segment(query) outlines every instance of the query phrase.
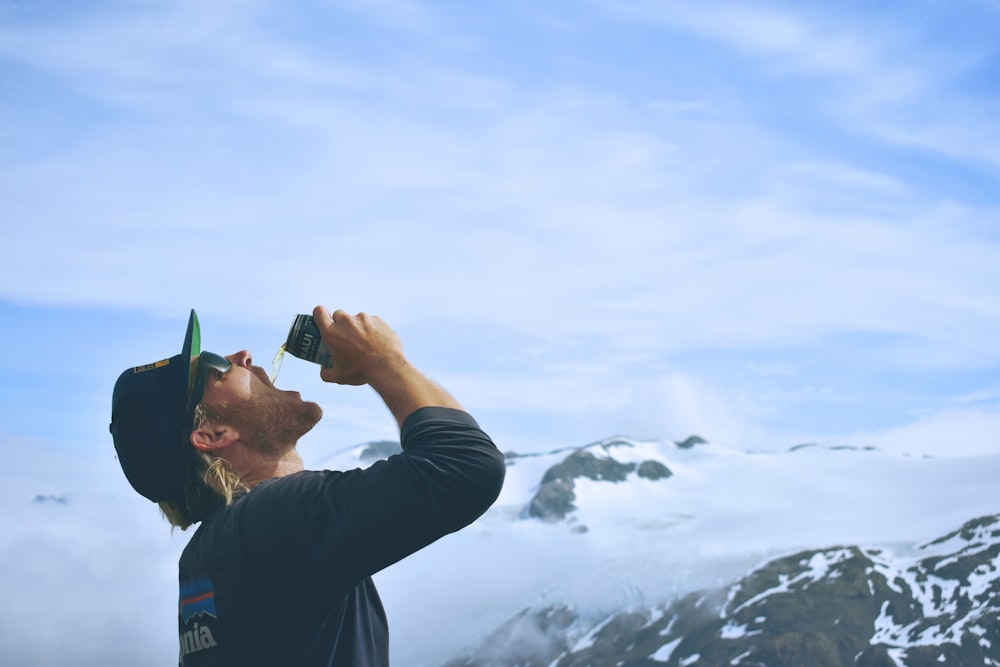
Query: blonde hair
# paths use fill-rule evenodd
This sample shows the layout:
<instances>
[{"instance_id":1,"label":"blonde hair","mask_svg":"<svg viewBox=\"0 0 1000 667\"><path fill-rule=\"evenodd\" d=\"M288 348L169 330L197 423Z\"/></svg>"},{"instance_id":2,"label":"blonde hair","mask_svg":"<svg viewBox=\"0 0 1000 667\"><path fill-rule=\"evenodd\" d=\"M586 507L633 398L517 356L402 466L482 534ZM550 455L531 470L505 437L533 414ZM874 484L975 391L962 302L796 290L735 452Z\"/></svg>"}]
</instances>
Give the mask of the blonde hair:
<instances>
[{"instance_id":1,"label":"blonde hair","mask_svg":"<svg viewBox=\"0 0 1000 667\"><path fill-rule=\"evenodd\" d=\"M194 450L192 478L199 480L203 486L229 506L237 496L250 489L240 474L233 469L227 460ZM169 501L162 501L158 503L162 514L172 526L185 530L194 523L186 504ZM201 402L194 410L192 429L197 429L205 424L218 421L216 415Z\"/></svg>"}]
</instances>

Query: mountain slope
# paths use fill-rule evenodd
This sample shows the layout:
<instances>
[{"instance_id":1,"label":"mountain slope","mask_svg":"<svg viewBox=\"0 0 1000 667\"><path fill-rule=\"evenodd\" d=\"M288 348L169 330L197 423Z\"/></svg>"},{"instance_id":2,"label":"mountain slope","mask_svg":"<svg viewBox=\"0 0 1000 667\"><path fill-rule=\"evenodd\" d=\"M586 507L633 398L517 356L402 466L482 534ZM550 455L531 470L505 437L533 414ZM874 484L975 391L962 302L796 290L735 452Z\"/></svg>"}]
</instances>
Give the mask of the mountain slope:
<instances>
[{"instance_id":1,"label":"mountain slope","mask_svg":"<svg viewBox=\"0 0 1000 667\"><path fill-rule=\"evenodd\" d=\"M971 521L957 531L918 548L914 554L902 555L880 548L839 547L803 552L766 563L727 588L693 593L669 605L618 611L603 618L590 617L562 604L521 611L488 637L468 656L449 662L447 667L575 667L613 665L682 667L695 664L706 667L729 665L784 667L897 666L918 667L943 664L1000 665L1000 574L996 565L1000 550L1000 514Z\"/></svg>"}]
</instances>

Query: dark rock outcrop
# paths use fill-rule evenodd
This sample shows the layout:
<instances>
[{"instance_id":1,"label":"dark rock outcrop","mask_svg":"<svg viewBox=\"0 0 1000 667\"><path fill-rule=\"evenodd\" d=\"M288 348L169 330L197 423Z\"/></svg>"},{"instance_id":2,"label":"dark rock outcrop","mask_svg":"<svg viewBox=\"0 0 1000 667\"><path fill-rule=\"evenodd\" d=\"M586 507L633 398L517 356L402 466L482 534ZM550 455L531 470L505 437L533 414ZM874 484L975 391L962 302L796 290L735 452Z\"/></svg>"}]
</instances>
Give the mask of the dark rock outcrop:
<instances>
[{"instance_id":1,"label":"dark rock outcrop","mask_svg":"<svg viewBox=\"0 0 1000 667\"><path fill-rule=\"evenodd\" d=\"M639 464L636 470L639 477L651 480L656 480L669 478L673 474L666 465L654 460L648 460Z\"/></svg>"},{"instance_id":2,"label":"dark rock outcrop","mask_svg":"<svg viewBox=\"0 0 1000 667\"><path fill-rule=\"evenodd\" d=\"M675 441L675 446L681 449L690 449L697 445L707 444L706 440L697 435L692 435L682 441Z\"/></svg>"},{"instance_id":3,"label":"dark rock outcrop","mask_svg":"<svg viewBox=\"0 0 1000 667\"><path fill-rule=\"evenodd\" d=\"M376 441L368 443L362 451L359 458L364 462L372 462L378 460L387 458L402 451L401 444L397 441L386 440L384 441Z\"/></svg>"},{"instance_id":4,"label":"dark rock outcrop","mask_svg":"<svg viewBox=\"0 0 1000 667\"><path fill-rule=\"evenodd\" d=\"M599 457L585 448L574 451L561 462L553 466L546 471L536 492L526 507L527 516L549 521L562 520L577 508L574 503L576 499L574 488L576 479L584 478L596 481L617 483L625 482L630 474L635 473L640 477L651 480L665 479L673 475L668 467L659 461L649 460L639 464L619 462L611 456Z\"/></svg>"}]
</instances>

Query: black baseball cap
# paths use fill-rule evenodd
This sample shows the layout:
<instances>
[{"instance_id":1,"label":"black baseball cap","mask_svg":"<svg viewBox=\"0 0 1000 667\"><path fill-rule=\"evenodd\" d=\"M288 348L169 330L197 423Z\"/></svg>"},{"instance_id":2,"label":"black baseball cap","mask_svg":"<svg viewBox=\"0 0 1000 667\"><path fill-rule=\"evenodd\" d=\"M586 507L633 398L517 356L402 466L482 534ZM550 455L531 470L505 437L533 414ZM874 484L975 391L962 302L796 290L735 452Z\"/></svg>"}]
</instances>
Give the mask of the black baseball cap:
<instances>
[{"instance_id":1,"label":"black baseball cap","mask_svg":"<svg viewBox=\"0 0 1000 667\"><path fill-rule=\"evenodd\" d=\"M193 452L188 440L192 429L193 413L200 395L191 395L199 377L197 360L201 352L200 326L196 312L192 308L181 353L169 358L125 370L118 378L113 393L110 429L120 464L129 482L138 493L155 502L166 501L182 504L192 510L192 486L189 474Z\"/></svg>"}]
</instances>

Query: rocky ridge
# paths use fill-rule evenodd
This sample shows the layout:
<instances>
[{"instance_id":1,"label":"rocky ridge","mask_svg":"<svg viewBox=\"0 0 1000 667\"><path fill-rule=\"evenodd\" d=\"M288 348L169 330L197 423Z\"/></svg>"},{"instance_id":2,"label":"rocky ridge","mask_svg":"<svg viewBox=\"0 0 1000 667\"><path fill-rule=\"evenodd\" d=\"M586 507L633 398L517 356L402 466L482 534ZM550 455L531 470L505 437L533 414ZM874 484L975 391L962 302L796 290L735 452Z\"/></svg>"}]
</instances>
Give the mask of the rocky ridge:
<instances>
[{"instance_id":1,"label":"rocky ridge","mask_svg":"<svg viewBox=\"0 0 1000 667\"><path fill-rule=\"evenodd\" d=\"M623 439L613 438L574 450L562 461L547 470L537 490L525 509L525 516L550 521L565 519L575 508L575 482L578 478L615 483L626 481L633 472L640 478L651 480L667 479L673 474L665 464L656 460L645 460L641 462L621 462L607 453L615 447L632 447L631 443ZM599 456L594 450L604 455Z\"/></svg>"},{"instance_id":2,"label":"rocky ridge","mask_svg":"<svg viewBox=\"0 0 1000 667\"><path fill-rule=\"evenodd\" d=\"M741 667L936 667L942 664L1000 666L1000 514L974 519L955 531L906 553L879 546L841 546L802 552L769 561L723 589L694 592L666 606L626 609L597 618L559 604L525 609L507 621L467 655L447 663L446 667L580 667L588 666Z\"/></svg>"}]
</instances>

